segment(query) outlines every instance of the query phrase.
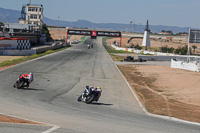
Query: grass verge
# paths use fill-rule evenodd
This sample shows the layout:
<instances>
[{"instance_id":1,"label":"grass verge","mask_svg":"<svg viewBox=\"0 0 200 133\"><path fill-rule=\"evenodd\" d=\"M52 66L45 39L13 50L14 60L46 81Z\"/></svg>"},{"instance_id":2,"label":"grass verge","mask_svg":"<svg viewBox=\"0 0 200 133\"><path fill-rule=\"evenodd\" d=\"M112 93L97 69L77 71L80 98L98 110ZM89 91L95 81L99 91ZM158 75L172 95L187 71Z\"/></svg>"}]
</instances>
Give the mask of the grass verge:
<instances>
[{"instance_id":1,"label":"grass verge","mask_svg":"<svg viewBox=\"0 0 200 133\"><path fill-rule=\"evenodd\" d=\"M37 58L42 56L57 52L68 48L70 47L65 47L63 48L62 48L54 50L49 50L43 53L39 54L32 55L16 59L3 61L4 62L0 63L0 67L4 67L18 64L23 62Z\"/></svg>"},{"instance_id":2,"label":"grass verge","mask_svg":"<svg viewBox=\"0 0 200 133\"><path fill-rule=\"evenodd\" d=\"M84 43L86 36L82 36L84 37L81 37L81 39L80 43Z\"/></svg>"}]
</instances>

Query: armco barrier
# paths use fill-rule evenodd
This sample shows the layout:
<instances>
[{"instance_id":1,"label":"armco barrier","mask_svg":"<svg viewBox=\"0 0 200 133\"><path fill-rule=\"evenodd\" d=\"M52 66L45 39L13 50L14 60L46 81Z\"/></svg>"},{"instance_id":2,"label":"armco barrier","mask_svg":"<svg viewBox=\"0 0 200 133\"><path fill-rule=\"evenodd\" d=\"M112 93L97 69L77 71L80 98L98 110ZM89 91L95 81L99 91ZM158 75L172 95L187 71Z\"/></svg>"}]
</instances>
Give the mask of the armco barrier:
<instances>
[{"instance_id":1,"label":"armco barrier","mask_svg":"<svg viewBox=\"0 0 200 133\"><path fill-rule=\"evenodd\" d=\"M171 56L159 56L145 55L138 55L138 58L141 58L142 60L153 61L171 61L171 59L175 59L181 61L187 61L188 57L186 56L181 55ZM190 56L190 61L200 61L200 57L196 56Z\"/></svg>"},{"instance_id":2,"label":"armco barrier","mask_svg":"<svg viewBox=\"0 0 200 133\"><path fill-rule=\"evenodd\" d=\"M52 46L48 46L37 48L36 47L36 52L37 54L45 52L45 51L58 49L64 47L63 45L65 44L60 44L58 45Z\"/></svg>"},{"instance_id":3,"label":"armco barrier","mask_svg":"<svg viewBox=\"0 0 200 133\"><path fill-rule=\"evenodd\" d=\"M145 55L138 55L138 59L141 58L142 60L153 61L171 61L171 59L175 59L178 57L174 56L159 56Z\"/></svg>"}]
</instances>

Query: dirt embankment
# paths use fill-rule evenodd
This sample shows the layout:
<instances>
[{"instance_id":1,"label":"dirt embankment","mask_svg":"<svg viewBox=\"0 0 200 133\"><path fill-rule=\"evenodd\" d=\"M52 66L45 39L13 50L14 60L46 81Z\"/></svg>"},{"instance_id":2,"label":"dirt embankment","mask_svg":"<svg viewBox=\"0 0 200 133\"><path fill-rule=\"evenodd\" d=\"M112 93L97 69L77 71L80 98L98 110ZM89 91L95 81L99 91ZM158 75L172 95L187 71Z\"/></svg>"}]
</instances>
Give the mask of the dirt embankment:
<instances>
[{"instance_id":1,"label":"dirt embankment","mask_svg":"<svg viewBox=\"0 0 200 133\"><path fill-rule=\"evenodd\" d=\"M9 60L17 59L22 57L24 56L0 56L0 63L4 61Z\"/></svg>"},{"instance_id":2,"label":"dirt embankment","mask_svg":"<svg viewBox=\"0 0 200 133\"><path fill-rule=\"evenodd\" d=\"M5 62L3 61L11 60L9 61L16 59L24 57L22 56L0 56L0 63ZM0 70L2 70L9 67L11 66L7 66L1 67L0 65Z\"/></svg>"},{"instance_id":3,"label":"dirt embankment","mask_svg":"<svg viewBox=\"0 0 200 133\"><path fill-rule=\"evenodd\" d=\"M168 66L157 66L135 65L121 65L118 66L127 79L130 84L131 85L141 101L149 112L156 114L170 116L178 118L189 121L200 122L200 96L199 98L200 90L199 88L200 84L200 73L193 72L184 70L173 69Z\"/></svg>"}]
</instances>

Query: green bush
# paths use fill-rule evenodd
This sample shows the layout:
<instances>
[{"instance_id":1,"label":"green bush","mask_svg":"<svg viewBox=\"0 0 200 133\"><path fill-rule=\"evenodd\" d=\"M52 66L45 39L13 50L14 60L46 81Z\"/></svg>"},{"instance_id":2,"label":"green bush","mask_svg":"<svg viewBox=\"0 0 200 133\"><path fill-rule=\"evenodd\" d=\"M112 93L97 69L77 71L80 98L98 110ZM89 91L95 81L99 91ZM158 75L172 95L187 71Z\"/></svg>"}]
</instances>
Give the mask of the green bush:
<instances>
[{"instance_id":1,"label":"green bush","mask_svg":"<svg viewBox=\"0 0 200 133\"><path fill-rule=\"evenodd\" d=\"M174 49L175 50L173 47L169 48L167 47L169 46L162 46L161 48L160 46L160 51L164 53L174 53Z\"/></svg>"},{"instance_id":2,"label":"green bush","mask_svg":"<svg viewBox=\"0 0 200 133\"><path fill-rule=\"evenodd\" d=\"M137 44L135 47L136 49L141 50L143 48Z\"/></svg>"},{"instance_id":3,"label":"green bush","mask_svg":"<svg viewBox=\"0 0 200 133\"><path fill-rule=\"evenodd\" d=\"M184 47L180 47L175 50L174 53L182 55L187 55L188 47L186 44ZM190 48L190 52L191 54L191 50Z\"/></svg>"}]
</instances>

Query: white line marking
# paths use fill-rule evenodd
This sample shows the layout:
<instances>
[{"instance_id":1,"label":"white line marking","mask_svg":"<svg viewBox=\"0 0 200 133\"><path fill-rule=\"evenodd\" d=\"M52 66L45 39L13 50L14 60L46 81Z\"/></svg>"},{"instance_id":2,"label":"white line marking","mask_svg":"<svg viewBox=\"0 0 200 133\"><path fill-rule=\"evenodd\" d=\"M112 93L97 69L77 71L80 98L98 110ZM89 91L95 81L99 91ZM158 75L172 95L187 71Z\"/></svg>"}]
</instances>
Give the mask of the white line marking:
<instances>
[{"instance_id":1,"label":"white line marking","mask_svg":"<svg viewBox=\"0 0 200 133\"><path fill-rule=\"evenodd\" d=\"M61 127L59 126L53 126L53 127L41 133L50 133L58 129L59 128Z\"/></svg>"}]
</instances>

